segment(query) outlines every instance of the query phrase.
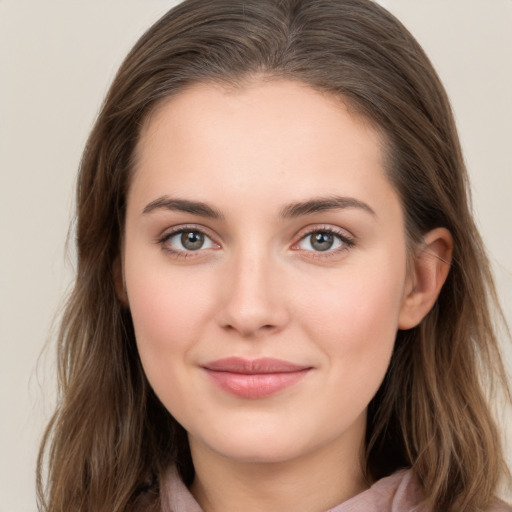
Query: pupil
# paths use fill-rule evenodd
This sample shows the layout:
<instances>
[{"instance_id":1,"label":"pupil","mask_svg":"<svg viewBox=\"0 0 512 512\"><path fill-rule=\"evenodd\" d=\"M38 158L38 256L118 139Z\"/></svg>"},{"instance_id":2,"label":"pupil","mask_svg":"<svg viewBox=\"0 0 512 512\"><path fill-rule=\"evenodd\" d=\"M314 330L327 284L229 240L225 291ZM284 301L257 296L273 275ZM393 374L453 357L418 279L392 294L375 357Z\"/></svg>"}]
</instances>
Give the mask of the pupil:
<instances>
[{"instance_id":1,"label":"pupil","mask_svg":"<svg viewBox=\"0 0 512 512\"><path fill-rule=\"evenodd\" d=\"M204 237L201 233L195 232L184 232L181 236L181 242L183 246L187 249L192 251L197 250L201 248L204 242Z\"/></svg>"},{"instance_id":2,"label":"pupil","mask_svg":"<svg viewBox=\"0 0 512 512\"><path fill-rule=\"evenodd\" d=\"M334 240L333 235L328 233L324 233L318 232L320 233L313 234L312 237L311 244L313 248L319 251L325 251L331 248L333 244Z\"/></svg>"}]
</instances>

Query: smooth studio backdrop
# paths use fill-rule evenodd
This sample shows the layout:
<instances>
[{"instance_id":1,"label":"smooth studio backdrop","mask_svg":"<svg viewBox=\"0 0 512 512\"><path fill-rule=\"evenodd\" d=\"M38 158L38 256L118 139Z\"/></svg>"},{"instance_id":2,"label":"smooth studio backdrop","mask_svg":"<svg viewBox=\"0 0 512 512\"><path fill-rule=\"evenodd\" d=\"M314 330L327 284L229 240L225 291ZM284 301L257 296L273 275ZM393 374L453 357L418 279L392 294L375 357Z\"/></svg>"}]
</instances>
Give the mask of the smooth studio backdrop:
<instances>
[{"instance_id":1,"label":"smooth studio backdrop","mask_svg":"<svg viewBox=\"0 0 512 512\"><path fill-rule=\"evenodd\" d=\"M39 440L54 403L54 345L37 361L55 326L55 318L73 274L73 249L65 254L65 242L73 210L74 181L82 148L104 95L121 60L141 33L176 2L171 0L90 0L83 2L60 0L0 0L0 350L0 512L35 512L34 469ZM473 184L475 213L490 253L506 317L512 322L512 0L382 0L382 4L399 17L423 45L440 75L451 98ZM510 412L501 419L510 454L512 450L512 430ZM507 366L512 369L512 346L507 344Z\"/></svg>"}]
</instances>

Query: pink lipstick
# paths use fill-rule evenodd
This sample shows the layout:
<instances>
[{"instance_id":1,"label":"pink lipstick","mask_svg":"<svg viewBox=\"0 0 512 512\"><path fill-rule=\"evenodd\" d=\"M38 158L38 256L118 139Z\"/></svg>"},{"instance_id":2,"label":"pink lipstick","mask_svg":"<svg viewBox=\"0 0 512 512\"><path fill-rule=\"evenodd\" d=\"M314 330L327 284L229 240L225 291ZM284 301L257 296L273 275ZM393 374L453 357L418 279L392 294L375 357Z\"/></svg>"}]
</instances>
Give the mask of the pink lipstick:
<instances>
[{"instance_id":1,"label":"pink lipstick","mask_svg":"<svg viewBox=\"0 0 512 512\"><path fill-rule=\"evenodd\" d=\"M202 366L214 383L223 390L238 397L253 399L263 398L274 394L300 381L313 367L298 365L287 361L271 358L263 358L251 360L235 357L230 357L206 363Z\"/></svg>"}]
</instances>

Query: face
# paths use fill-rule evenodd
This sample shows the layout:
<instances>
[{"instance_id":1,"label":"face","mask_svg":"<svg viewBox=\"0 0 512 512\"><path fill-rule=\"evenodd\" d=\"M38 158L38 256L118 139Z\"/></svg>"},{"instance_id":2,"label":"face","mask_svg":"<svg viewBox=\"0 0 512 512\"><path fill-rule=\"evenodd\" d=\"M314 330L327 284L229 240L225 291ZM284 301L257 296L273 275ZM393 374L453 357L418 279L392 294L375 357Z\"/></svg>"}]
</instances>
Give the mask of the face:
<instances>
[{"instance_id":1,"label":"face","mask_svg":"<svg viewBox=\"0 0 512 512\"><path fill-rule=\"evenodd\" d=\"M276 81L229 89L211 85L197 85L168 100L146 122L140 140L132 184L129 190L122 266L126 299L132 314L140 357L149 381L163 404L188 432L193 454L206 450L241 461L285 461L326 449L338 449L363 442L366 408L380 385L390 360L407 284L404 224L399 200L385 175L380 135L338 100L297 83Z\"/></svg>"}]
</instances>

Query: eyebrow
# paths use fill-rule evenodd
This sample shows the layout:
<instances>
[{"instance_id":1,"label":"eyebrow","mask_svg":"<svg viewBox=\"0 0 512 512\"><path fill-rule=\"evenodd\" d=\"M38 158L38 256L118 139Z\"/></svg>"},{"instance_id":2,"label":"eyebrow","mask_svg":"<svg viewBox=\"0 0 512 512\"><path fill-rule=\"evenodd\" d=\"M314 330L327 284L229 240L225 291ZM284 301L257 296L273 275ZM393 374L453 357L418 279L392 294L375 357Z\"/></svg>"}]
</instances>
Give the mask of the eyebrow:
<instances>
[{"instance_id":1,"label":"eyebrow","mask_svg":"<svg viewBox=\"0 0 512 512\"><path fill-rule=\"evenodd\" d=\"M357 199L348 197L333 196L327 197L314 198L306 201L290 203L281 209L280 216L283 218L296 218L302 216L311 215L319 212L333 210L352 208L360 209L374 216L376 215L373 209L365 203ZM180 211L208 218L217 219L223 219L224 215L218 210L203 202L162 196L149 203L143 210L142 214L147 214L159 210Z\"/></svg>"},{"instance_id":2,"label":"eyebrow","mask_svg":"<svg viewBox=\"0 0 512 512\"><path fill-rule=\"evenodd\" d=\"M294 218L324 211L342 209L353 208L360 209L376 217L375 211L370 206L363 202L354 198L337 196L331 196L329 197L324 197L316 198L302 202L292 203L284 207L281 211L281 216L285 218Z\"/></svg>"},{"instance_id":3,"label":"eyebrow","mask_svg":"<svg viewBox=\"0 0 512 512\"><path fill-rule=\"evenodd\" d=\"M162 196L149 203L143 210L142 214L147 214L159 210L180 211L204 217L216 219L222 219L223 217L221 212L202 202L175 198L171 198L167 196Z\"/></svg>"}]
</instances>

